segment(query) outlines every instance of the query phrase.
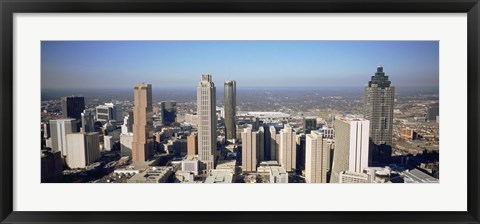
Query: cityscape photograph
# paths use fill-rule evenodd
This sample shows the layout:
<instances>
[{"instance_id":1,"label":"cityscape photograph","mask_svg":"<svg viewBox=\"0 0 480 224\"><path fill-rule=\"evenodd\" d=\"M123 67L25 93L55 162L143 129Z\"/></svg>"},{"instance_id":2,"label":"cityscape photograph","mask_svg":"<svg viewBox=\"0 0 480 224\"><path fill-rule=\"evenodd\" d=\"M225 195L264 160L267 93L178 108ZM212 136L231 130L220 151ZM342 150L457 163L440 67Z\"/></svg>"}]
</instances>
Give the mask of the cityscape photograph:
<instances>
[{"instance_id":1,"label":"cityscape photograph","mask_svg":"<svg viewBox=\"0 0 480 224\"><path fill-rule=\"evenodd\" d=\"M331 183L341 184L364 183L439 183L439 41L326 41L322 40L284 41L229 40L193 41L41 41L41 183L184 183L199 184L280 183L285 184L306 183L310 184Z\"/></svg>"}]
</instances>

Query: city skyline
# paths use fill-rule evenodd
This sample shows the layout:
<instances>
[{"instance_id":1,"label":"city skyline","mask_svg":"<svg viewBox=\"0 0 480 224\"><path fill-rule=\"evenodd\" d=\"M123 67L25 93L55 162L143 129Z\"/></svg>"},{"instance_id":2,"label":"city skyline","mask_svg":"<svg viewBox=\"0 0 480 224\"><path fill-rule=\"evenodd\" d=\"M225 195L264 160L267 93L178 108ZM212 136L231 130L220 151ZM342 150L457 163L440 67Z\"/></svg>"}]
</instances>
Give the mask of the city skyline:
<instances>
[{"instance_id":1,"label":"city skyline","mask_svg":"<svg viewBox=\"0 0 480 224\"><path fill-rule=\"evenodd\" d=\"M383 65L391 80L399 87L438 88L439 79L438 52L438 41L432 41L42 41L42 90L71 88L76 89L93 88L125 89L139 82L147 82L160 89L167 88L186 88L196 84L198 74L213 74L219 82L234 79L243 88L301 87L316 88L364 86L364 77L372 75L371 66Z\"/></svg>"}]
</instances>

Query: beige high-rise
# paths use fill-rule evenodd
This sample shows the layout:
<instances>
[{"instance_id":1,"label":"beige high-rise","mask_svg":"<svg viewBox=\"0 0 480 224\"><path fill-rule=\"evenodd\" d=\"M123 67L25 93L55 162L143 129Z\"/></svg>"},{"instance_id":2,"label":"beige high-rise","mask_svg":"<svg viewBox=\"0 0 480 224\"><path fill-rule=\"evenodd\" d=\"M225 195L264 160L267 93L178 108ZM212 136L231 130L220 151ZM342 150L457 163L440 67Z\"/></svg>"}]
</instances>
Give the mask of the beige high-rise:
<instances>
[{"instance_id":1,"label":"beige high-rise","mask_svg":"<svg viewBox=\"0 0 480 224\"><path fill-rule=\"evenodd\" d=\"M354 118L341 118L335 121L334 125L335 129L335 148L330 183L340 183L340 173L343 171L348 171L362 173L364 169L368 167L369 149L369 121L364 119Z\"/></svg>"},{"instance_id":2,"label":"beige high-rise","mask_svg":"<svg viewBox=\"0 0 480 224\"><path fill-rule=\"evenodd\" d=\"M199 160L203 163L204 167L207 172L212 169L214 169L214 165L216 153L216 132L217 128L216 105L216 88L212 79L212 75L202 75L201 80L197 88L197 104L198 126L198 148Z\"/></svg>"},{"instance_id":3,"label":"beige high-rise","mask_svg":"<svg viewBox=\"0 0 480 224\"><path fill-rule=\"evenodd\" d=\"M280 160L279 158L280 163L285 169L287 172L296 170L296 134L293 130L291 126L287 124L284 127L279 133L280 137L280 147L279 154Z\"/></svg>"},{"instance_id":4,"label":"beige high-rise","mask_svg":"<svg viewBox=\"0 0 480 224\"><path fill-rule=\"evenodd\" d=\"M242 170L247 172L256 171L260 159L261 162L261 152L264 151L264 135L263 128L256 132L252 132L252 128L245 128L241 134L242 144Z\"/></svg>"},{"instance_id":5,"label":"beige high-rise","mask_svg":"<svg viewBox=\"0 0 480 224\"><path fill-rule=\"evenodd\" d=\"M151 84L137 84L134 89L134 107L133 114L134 118L133 127L132 158L132 162L142 162L148 160L149 157L153 150L153 121L152 98L152 88Z\"/></svg>"},{"instance_id":6,"label":"beige high-rise","mask_svg":"<svg viewBox=\"0 0 480 224\"><path fill-rule=\"evenodd\" d=\"M330 151L332 144L331 140L327 139L324 139L322 134L313 130L311 133L306 135L305 150L306 154L305 161L305 178L307 183L327 183L327 173L330 169Z\"/></svg>"}]
</instances>

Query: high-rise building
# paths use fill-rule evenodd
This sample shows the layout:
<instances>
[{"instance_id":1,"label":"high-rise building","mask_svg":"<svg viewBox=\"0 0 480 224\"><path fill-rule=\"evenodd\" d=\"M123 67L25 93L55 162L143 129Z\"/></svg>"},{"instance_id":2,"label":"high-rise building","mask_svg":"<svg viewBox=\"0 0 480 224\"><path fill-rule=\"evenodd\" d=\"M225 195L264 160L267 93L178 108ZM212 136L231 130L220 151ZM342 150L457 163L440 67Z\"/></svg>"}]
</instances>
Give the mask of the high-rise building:
<instances>
[{"instance_id":1,"label":"high-rise building","mask_svg":"<svg viewBox=\"0 0 480 224\"><path fill-rule=\"evenodd\" d=\"M196 132L192 132L187 138L187 155L192 156L194 156L198 154L198 136Z\"/></svg>"},{"instance_id":2,"label":"high-rise building","mask_svg":"<svg viewBox=\"0 0 480 224\"><path fill-rule=\"evenodd\" d=\"M42 150L41 157L41 183L57 183L61 182L62 177L63 165L62 157L60 152L53 152L45 150Z\"/></svg>"},{"instance_id":3,"label":"high-rise building","mask_svg":"<svg viewBox=\"0 0 480 224\"><path fill-rule=\"evenodd\" d=\"M82 132L85 133L92 132L96 131L94 129L95 115L94 111L90 110L84 110L81 114L81 120Z\"/></svg>"},{"instance_id":4,"label":"high-rise building","mask_svg":"<svg viewBox=\"0 0 480 224\"><path fill-rule=\"evenodd\" d=\"M323 138L322 134L313 130L311 133L306 135L306 143L305 150L306 154L305 161L305 178L307 183L327 183L327 174L330 169L330 157L331 143L329 139Z\"/></svg>"},{"instance_id":5,"label":"high-rise building","mask_svg":"<svg viewBox=\"0 0 480 224\"><path fill-rule=\"evenodd\" d=\"M228 80L230 81L225 81L224 86L224 109L225 117L224 115L225 120L226 138L229 139L235 139L236 137L236 125L235 121L236 111L236 82L233 80Z\"/></svg>"},{"instance_id":6,"label":"high-rise building","mask_svg":"<svg viewBox=\"0 0 480 224\"><path fill-rule=\"evenodd\" d=\"M85 168L87 165L96 161L100 158L99 139L99 134L96 132L91 132L89 133L75 133L67 134L67 148L68 154L66 158L67 165L71 168Z\"/></svg>"},{"instance_id":7,"label":"high-rise building","mask_svg":"<svg viewBox=\"0 0 480 224\"><path fill-rule=\"evenodd\" d=\"M120 137L120 153L122 157L125 156L129 156L130 158L132 157L133 139L133 133L128 133L126 134L121 134Z\"/></svg>"},{"instance_id":8,"label":"high-rise building","mask_svg":"<svg viewBox=\"0 0 480 224\"><path fill-rule=\"evenodd\" d=\"M121 122L123 119L123 109L121 105L119 105L111 103L105 103L104 105L100 105L96 107L96 120L105 123L109 122L110 120L114 120L117 122Z\"/></svg>"},{"instance_id":9,"label":"high-rise building","mask_svg":"<svg viewBox=\"0 0 480 224\"><path fill-rule=\"evenodd\" d=\"M51 142L52 140L52 152L56 152L60 151L62 156L67 156L67 142L66 135L72 133L76 133L77 131L77 121L72 118L68 118L66 119L50 120Z\"/></svg>"},{"instance_id":10,"label":"high-rise building","mask_svg":"<svg viewBox=\"0 0 480 224\"><path fill-rule=\"evenodd\" d=\"M284 128L279 132L280 137L280 141L279 158L280 164L285 168L287 172L296 170L296 134L292 127L288 124L284 126Z\"/></svg>"},{"instance_id":11,"label":"high-rise building","mask_svg":"<svg viewBox=\"0 0 480 224\"><path fill-rule=\"evenodd\" d=\"M121 133L123 134L127 134L133 132L133 112L129 112L124 118L123 123L121 126Z\"/></svg>"},{"instance_id":12,"label":"high-rise building","mask_svg":"<svg viewBox=\"0 0 480 224\"><path fill-rule=\"evenodd\" d=\"M212 76L207 74L208 75L202 75L201 80L197 88L197 104L198 126L198 146L199 160L207 171L214 169L215 158L216 154L216 134L217 128L216 105L216 88L212 79Z\"/></svg>"},{"instance_id":13,"label":"high-rise building","mask_svg":"<svg viewBox=\"0 0 480 224\"><path fill-rule=\"evenodd\" d=\"M251 172L252 171L256 171L258 163L262 160L260 154L264 149L264 134L263 129L255 132L250 127L245 129L241 134L242 144L242 167L243 171Z\"/></svg>"},{"instance_id":14,"label":"high-rise building","mask_svg":"<svg viewBox=\"0 0 480 224\"><path fill-rule=\"evenodd\" d=\"M162 120L163 125L170 125L176 121L176 102L174 101L165 101L160 103L160 109Z\"/></svg>"},{"instance_id":15,"label":"high-rise building","mask_svg":"<svg viewBox=\"0 0 480 224\"><path fill-rule=\"evenodd\" d=\"M269 126L268 129L268 134L265 135L266 142L268 142L268 144L266 144L266 151L269 152L270 158L270 160L274 160L278 162L280 162L280 157L279 153L280 147L280 134L278 134L275 127L273 126Z\"/></svg>"},{"instance_id":16,"label":"high-rise building","mask_svg":"<svg viewBox=\"0 0 480 224\"><path fill-rule=\"evenodd\" d=\"M85 104L84 97L72 96L68 97L62 97L61 99L61 103L63 118L73 118L77 120L81 120L81 114L85 109Z\"/></svg>"},{"instance_id":17,"label":"high-rise building","mask_svg":"<svg viewBox=\"0 0 480 224\"><path fill-rule=\"evenodd\" d=\"M304 130L305 134L309 134L312 130L316 130L317 128L317 122L316 118L312 117L308 117L310 118L304 118Z\"/></svg>"},{"instance_id":18,"label":"high-rise building","mask_svg":"<svg viewBox=\"0 0 480 224\"><path fill-rule=\"evenodd\" d=\"M132 154L132 162L142 162L148 160L149 157L153 150L153 122L152 99L152 88L151 84L137 84L134 88L134 114L133 131Z\"/></svg>"},{"instance_id":19,"label":"high-rise building","mask_svg":"<svg viewBox=\"0 0 480 224\"><path fill-rule=\"evenodd\" d=\"M370 125L368 120L357 118L340 118L334 122L335 134L335 146L332 170L331 183L339 183L339 176L342 171L348 171L360 173L366 168L368 167L369 155L369 127Z\"/></svg>"},{"instance_id":20,"label":"high-rise building","mask_svg":"<svg viewBox=\"0 0 480 224\"><path fill-rule=\"evenodd\" d=\"M391 155L393 120L394 100L395 88L388 79L383 70L383 66L378 66L377 71L365 87L364 108L364 118L370 121L370 138L373 144L370 147L371 159L370 164L381 164L388 163Z\"/></svg>"}]
</instances>

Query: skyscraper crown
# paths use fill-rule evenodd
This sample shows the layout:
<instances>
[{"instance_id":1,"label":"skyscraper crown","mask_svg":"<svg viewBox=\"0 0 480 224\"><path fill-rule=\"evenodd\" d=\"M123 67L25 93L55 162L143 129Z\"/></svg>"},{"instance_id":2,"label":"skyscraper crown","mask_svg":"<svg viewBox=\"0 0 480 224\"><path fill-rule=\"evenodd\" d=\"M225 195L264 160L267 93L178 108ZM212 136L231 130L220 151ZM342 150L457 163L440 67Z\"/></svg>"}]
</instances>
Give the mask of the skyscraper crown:
<instances>
[{"instance_id":1,"label":"skyscraper crown","mask_svg":"<svg viewBox=\"0 0 480 224\"><path fill-rule=\"evenodd\" d=\"M385 76L385 73L383 72L383 68L380 64L377 68L377 71L374 76L371 77L371 81L369 81L368 86L371 87L373 86L371 85L376 85L376 87L384 88L389 87L390 87L391 81L388 80L388 76Z\"/></svg>"}]
</instances>

